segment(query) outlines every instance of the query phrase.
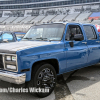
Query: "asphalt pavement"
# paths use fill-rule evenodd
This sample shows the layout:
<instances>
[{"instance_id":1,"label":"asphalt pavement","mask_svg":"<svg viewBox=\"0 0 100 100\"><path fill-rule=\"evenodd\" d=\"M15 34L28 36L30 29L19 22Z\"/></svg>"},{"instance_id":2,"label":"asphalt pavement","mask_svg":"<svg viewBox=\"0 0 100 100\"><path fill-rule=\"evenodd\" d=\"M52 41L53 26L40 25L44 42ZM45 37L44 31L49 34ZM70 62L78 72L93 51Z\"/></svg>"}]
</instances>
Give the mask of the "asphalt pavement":
<instances>
[{"instance_id":1,"label":"asphalt pavement","mask_svg":"<svg viewBox=\"0 0 100 100\"><path fill-rule=\"evenodd\" d=\"M56 87L54 91L53 91L51 95L45 98L39 98L35 95L32 95L28 93L0 93L0 100L100 100L100 64L99 64L92 66L88 67L75 71L62 75L58 76ZM11 84L6 82L0 81L0 88L4 88L11 87L13 86Z\"/></svg>"}]
</instances>

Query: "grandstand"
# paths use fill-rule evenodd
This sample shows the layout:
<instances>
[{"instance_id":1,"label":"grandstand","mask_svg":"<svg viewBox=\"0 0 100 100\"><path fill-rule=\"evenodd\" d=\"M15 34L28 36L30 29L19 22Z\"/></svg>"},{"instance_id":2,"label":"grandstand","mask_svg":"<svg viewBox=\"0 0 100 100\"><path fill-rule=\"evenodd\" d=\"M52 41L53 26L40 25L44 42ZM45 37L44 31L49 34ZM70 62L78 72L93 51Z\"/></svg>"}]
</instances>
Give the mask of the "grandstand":
<instances>
[{"instance_id":1,"label":"grandstand","mask_svg":"<svg viewBox=\"0 0 100 100\"><path fill-rule=\"evenodd\" d=\"M56 22L63 21L63 19L67 16L65 15L57 15L56 17L52 19L52 22Z\"/></svg>"},{"instance_id":2,"label":"grandstand","mask_svg":"<svg viewBox=\"0 0 100 100\"><path fill-rule=\"evenodd\" d=\"M0 2L0 30L11 31L22 31L26 32L28 29L29 28L33 25L41 23L45 23L65 21L70 22L79 22L86 23L90 22L91 18L93 20L94 18L93 24L100 24L100 1L98 0L3 0L1 1Z\"/></svg>"},{"instance_id":3,"label":"grandstand","mask_svg":"<svg viewBox=\"0 0 100 100\"><path fill-rule=\"evenodd\" d=\"M5 21L8 17L0 17L0 24Z\"/></svg>"},{"instance_id":4,"label":"grandstand","mask_svg":"<svg viewBox=\"0 0 100 100\"><path fill-rule=\"evenodd\" d=\"M22 24L27 24L28 23L36 17L37 16L31 16L27 17L20 22Z\"/></svg>"},{"instance_id":5,"label":"grandstand","mask_svg":"<svg viewBox=\"0 0 100 100\"><path fill-rule=\"evenodd\" d=\"M65 21L75 21L75 20L80 13L81 12L74 13L76 12L73 13L68 15L62 20Z\"/></svg>"},{"instance_id":6,"label":"grandstand","mask_svg":"<svg viewBox=\"0 0 100 100\"><path fill-rule=\"evenodd\" d=\"M17 17L10 17L8 18L1 23L3 24L11 24L15 19L16 21Z\"/></svg>"},{"instance_id":7,"label":"grandstand","mask_svg":"<svg viewBox=\"0 0 100 100\"><path fill-rule=\"evenodd\" d=\"M36 18L29 22L31 24L33 24L41 22L45 17L46 16L40 16L42 15L36 17Z\"/></svg>"},{"instance_id":8,"label":"grandstand","mask_svg":"<svg viewBox=\"0 0 100 100\"><path fill-rule=\"evenodd\" d=\"M18 24L26 18L27 17L17 17L17 19L16 19L11 23L14 24Z\"/></svg>"},{"instance_id":9,"label":"grandstand","mask_svg":"<svg viewBox=\"0 0 100 100\"><path fill-rule=\"evenodd\" d=\"M56 17L56 15L49 15L45 17L41 22L42 23L47 23L51 21L52 19Z\"/></svg>"},{"instance_id":10,"label":"grandstand","mask_svg":"<svg viewBox=\"0 0 100 100\"><path fill-rule=\"evenodd\" d=\"M91 14L91 12L82 12L76 19L76 21L83 21L88 19L88 18Z\"/></svg>"},{"instance_id":11,"label":"grandstand","mask_svg":"<svg viewBox=\"0 0 100 100\"><path fill-rule=\"evenodd\" d=\"M92 16L89 16L90 21L92 19L98 20L100 17L100 12L94 12L90 15Z\"/></svg>"}]
</instances>

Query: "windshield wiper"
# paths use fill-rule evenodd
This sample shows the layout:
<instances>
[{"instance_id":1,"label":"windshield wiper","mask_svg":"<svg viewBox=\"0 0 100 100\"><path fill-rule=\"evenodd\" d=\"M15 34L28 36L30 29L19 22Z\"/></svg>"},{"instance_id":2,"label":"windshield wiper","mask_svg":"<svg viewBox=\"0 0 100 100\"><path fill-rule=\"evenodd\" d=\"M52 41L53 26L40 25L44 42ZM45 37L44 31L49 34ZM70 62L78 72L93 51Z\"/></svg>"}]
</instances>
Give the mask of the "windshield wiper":
<instances>
[{"instance_id":1,"label":"windshield wiper","mask_svg":"<svg viewBox=\"0 0 100 100\"><path fill-rule=\"evenodd\" d=\"M47 39L49 38L45 38L39 37L41 38L35 38L37 39L44 40L51 41Z\"/></svg>"},{"instance_id":2,"label":"windshield wiper","mask_svg":"<svg viewBox=\"0 0 100 100\"><path fill-rule=\"evenodd\" d=\"M22 39L28 39L28 40L33 38L29 38L27 37Z\"/></svg>"},{"instance_id":3,"label":"windshield wiper","mask_svg":"<svg viewBox=\"0 0 100 100\"><path fill-rule=\"evenodd\" d=\"M43 38L42 37L38 38L35 39L39 39L44 40L46 39L47 41L47 38Z\"/></svg>"}]
</instances>

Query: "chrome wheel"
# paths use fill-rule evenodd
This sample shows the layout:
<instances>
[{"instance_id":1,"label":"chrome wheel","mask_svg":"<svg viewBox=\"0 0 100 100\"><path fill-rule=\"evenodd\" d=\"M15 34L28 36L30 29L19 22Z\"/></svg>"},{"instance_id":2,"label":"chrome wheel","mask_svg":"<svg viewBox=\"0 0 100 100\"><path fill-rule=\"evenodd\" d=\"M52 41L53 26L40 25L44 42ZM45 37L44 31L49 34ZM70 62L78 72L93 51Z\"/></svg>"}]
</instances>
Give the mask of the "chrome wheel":
<instances>
[{"instance_id":1,"label":"chrome wheel","mask_svg":"<svg viewBox=\"0 0 100 100\"><path fill-rule=\"evenodd\" d=\"M46 68L44 69L38 74L37 81L37 87L43 88L47 88L52 89L54 87L55 81L55 77L52 71L53 70L48 69L50 68Z\"/></svg>"}]
</instances>

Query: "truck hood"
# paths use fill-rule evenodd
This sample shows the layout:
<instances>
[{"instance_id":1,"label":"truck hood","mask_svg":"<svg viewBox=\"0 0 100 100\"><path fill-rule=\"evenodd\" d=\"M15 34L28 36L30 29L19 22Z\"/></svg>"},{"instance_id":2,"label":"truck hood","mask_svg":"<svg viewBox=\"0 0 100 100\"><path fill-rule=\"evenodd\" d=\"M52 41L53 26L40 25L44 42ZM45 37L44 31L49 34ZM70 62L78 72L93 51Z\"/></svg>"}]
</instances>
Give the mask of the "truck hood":
<instances>
[{"instance_id":1,"label":"truck hood","mask_svg":"<svg viewBox=\"0 0 100 100\"><path fill-rule=\"evenodd\" d=\"M22 41L18 42L6 43L5 44L1 43L3 44L0 44L0 53L2 52L9 51L7 52L11 51L15 51L14 52L21 50L28 49L28 48L32 48L40 46L50 45L51 44L55 44L53 42L49 42L39 41Z\"/></svg>"}]
</instances>

